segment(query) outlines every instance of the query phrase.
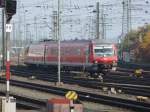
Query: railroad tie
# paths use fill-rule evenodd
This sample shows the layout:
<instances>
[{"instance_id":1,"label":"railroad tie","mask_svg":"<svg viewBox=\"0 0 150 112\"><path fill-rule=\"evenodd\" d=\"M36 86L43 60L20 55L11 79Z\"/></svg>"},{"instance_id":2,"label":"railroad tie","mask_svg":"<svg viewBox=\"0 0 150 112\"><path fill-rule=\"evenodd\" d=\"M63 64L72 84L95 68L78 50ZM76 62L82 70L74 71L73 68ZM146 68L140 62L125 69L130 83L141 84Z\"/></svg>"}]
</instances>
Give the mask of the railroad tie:
<instances>
[{"instance_id":1,"label":"railroad tie","mask_svg":"<svg viewBox=\"0 0 150 112\"><path fill-rule=\"evenodd\" d=\"M147 102L149 98L144 96L136 96L136 100L142 102Z\"/></svg>"}]
</instances>

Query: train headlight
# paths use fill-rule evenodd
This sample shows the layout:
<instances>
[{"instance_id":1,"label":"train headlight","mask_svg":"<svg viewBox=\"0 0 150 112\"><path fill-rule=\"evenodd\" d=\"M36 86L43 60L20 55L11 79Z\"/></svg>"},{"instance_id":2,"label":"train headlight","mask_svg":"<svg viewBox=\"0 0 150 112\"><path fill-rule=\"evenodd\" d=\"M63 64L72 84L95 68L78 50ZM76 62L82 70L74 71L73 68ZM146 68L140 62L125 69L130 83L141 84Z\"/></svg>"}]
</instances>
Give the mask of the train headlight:
<instances>
[{"instance_id":1,"label":"train headlight","mask_svg":"<svg viewBox=\"0 0 150 112\"><path fill-rule=\"evenodd\" d=\"M113 63L113 66L115 66L117 65L116 61L113 61L112 65Z\"/></svg>"},{"instance_id":2,"label":"train headlight","mask_svg":"<svg viewBox=\"0 0 150 112\"><path fill-rule=\"evenodd\" d=\"M99 62L95 60L94 63L97 64Z\"/></svg>"}]
</instances>

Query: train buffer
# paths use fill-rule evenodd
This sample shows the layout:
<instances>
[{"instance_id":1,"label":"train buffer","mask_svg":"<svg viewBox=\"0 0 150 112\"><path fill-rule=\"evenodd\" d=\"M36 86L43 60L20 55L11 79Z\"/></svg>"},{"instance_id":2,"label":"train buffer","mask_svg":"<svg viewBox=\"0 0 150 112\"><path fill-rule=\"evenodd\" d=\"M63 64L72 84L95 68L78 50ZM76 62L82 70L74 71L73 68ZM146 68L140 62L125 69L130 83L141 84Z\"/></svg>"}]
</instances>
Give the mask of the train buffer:
<instances>
[{"instance_id":1,"label":"train buffer","mask_svg":"<svg viewBox=\"0 0 150 112\"><path fill-rule=\"evenodd\" d=\"M65 96L65 98L58 98L60 99L56 98L50 99L47 101L47 112L83 112L83 104L81 104L81 103L77 101L78 97L77 93L74 91L69 91Z\"/></svg>"}]
</instances>

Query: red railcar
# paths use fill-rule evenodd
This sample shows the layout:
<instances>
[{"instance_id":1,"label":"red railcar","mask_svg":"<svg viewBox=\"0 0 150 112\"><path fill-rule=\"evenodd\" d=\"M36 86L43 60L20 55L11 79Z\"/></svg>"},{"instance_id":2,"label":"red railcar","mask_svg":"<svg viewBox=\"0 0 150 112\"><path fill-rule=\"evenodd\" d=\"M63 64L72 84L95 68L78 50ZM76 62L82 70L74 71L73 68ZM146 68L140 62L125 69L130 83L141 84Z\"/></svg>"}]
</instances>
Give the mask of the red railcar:
<instances>
[{"instance_id":1,"label":"red railcar","mask_svg":"<svg viewBox=\"0 0 150 112\"><path fill-rule=\"evenodd\" d=\"M99 73L100 72L103 70L110 69L117 64L118 59L117 56L117 49L115 45L115 44L110 43L102 42L91 40L75 40L73 41L62 41L61 44L61 68L63 69L78 70L82 70L87 71L92 73L95 72ZM58 46L57 42L53 41L48 41L46 42L42 42L29 46L29 47L25 61L26 64L31 65L44 65L56 67L58 63Z\"/></svg>"}]
</instances>

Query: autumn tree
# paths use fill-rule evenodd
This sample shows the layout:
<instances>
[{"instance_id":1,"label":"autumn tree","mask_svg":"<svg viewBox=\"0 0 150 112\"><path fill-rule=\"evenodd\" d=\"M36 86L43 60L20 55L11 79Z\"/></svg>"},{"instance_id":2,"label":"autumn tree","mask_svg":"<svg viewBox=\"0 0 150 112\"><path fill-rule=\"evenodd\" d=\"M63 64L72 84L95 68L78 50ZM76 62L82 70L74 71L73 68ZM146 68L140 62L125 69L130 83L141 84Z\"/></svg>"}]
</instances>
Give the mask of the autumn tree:
<instances>
[{"instance_id":1,"label":"autumn tree","mask_svg":"<svg viewBox=\"0 0 150 112\"><path fill-rule=\"evenodd\" d=\"M122 44L123 47L122 48L123 51L128 51L132 50L136 51L135 53L135 57L137 58L141 58L139 59L146 62L150 62L150 25L149 25L142 27L137 30L137 31L135 30L128 33L124 38L124 39L121 44Z\"/></svg>"},{"instance_id":2,"label":"autumn tree","mask_svg":"<svg viewBox=\"0 0 150 112\"><path fill-rule=\"evenodd\" d=\"M150 63L150 31L148 31L143 38L143 40L140 44L140 48L138 49L142 52L140 52L141 58L145 61L149 61Z\"/></svg>"}]
</instances>

